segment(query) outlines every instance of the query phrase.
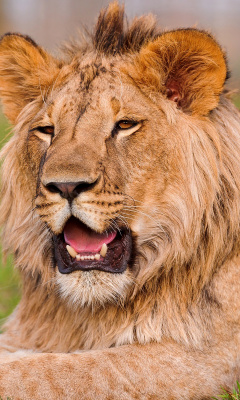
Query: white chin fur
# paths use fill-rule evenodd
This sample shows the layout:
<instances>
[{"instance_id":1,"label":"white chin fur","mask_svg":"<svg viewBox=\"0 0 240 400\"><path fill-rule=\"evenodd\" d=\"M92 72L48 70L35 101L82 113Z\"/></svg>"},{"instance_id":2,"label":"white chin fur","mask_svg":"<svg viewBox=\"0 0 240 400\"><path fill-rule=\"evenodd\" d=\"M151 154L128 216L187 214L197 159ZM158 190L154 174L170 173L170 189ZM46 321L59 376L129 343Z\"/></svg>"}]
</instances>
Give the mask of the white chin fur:
<instances>
[{"instance_id":1,"label":"white chin fur","mask_svg":"<svg viewBox=\"0 0 240 400\"><path fill-rule=\"evenodd\" d=\"M128 270L121 274L114 274L96 270L88 271L75 271L69 274L61 274L57 269L56 278L57 289L60 296L65 300L67 300L70 306L80 307L87 306L96 306L103 305L110 302L115 303L124 301L133 283L133 278Z\"/></svg>"}]
</instances>

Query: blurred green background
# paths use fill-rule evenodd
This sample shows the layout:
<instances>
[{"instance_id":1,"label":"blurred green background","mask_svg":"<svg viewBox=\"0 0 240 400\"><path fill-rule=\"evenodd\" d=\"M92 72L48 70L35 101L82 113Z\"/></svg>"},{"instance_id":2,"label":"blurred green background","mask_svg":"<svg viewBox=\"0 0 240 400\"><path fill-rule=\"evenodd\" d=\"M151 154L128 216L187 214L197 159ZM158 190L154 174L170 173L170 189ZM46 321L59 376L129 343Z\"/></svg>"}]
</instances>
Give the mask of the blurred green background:
<instances>
[{"instance_id":1,"label":"blurred green background","mask_svg":"<svg viewBox=\"0 0 240 400\"><path fill-rule=\"evenodd\" d=\"M240 43L238 39L240 35L240 0L151 0L124 0L127 15L130 19L137 15L145 13L152 13L156 15L160 26L164 29L171 29L181 27L194 27L207 30L214 34L223 48L227 50L229 66L232 72L232 76L228 83L229 89L240 89ZM110 0L93 0L89 1L73 0L0 0L0 35L10 31L29 35L38 43L57 55L59 43L76 35L78 30L85 26L91 27L101 8L107 6ZM13 268L13 259L9 257L5 265L0 261L0 326L11 312L19 300L20 292L18 285L18 274ZM0 145L2 146L9 131L9 125L0 111ZM240 109L240 95L236 95L234 99L236 104Z\"/></svg>"},{"instance_id":2,"label":"blurred green background","mask_svg":"<svg viewBox=\"0 0 240 400\"><path fill-rule=\"evenodd\" d=\"M13 257L9 256L5 261L1 253L1 247L0 250L0 327L4 322L7 316L12 312L19 300L20 296L19 278L18 273L13 267ZM0 110L0 147L2 147L9 137L11 129L8 122Z\"/></svg>"},{"instance_id":3,"label":"blurred green background","mask_svg":"<svg viewBox=\"0 0 240 400\"><path fill-rule=\"evenodd\" d=\"M0 327L4 322L7 316L12 312L19 300L20 296L19 278L16 270L14 270L12 257L8 257L8 259L6 263L1 262L0 265Z\"/></svg>"}]
</instances>

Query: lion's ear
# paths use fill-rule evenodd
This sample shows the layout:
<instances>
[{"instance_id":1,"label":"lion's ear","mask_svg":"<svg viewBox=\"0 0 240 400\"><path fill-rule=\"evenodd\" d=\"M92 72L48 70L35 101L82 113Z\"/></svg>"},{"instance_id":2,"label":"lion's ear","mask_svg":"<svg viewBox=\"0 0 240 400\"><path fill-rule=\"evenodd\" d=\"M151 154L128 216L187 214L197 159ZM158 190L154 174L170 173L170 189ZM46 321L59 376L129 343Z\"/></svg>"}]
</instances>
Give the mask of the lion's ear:
<instances>
[{"instance_id":1,"label":"lion's ear","mask_svg":"<svg viewBox=\"0 0 240 400\"><path fill-rule=\"evenodd\" d=\"M205 32L194 29L181 29L174 31L166 32L143 48L139 55L140 64L145 65L145 71L148 69L153 70L156 78L156 72L159 72L160 83L161 89L170 100L174 101L185 111L194 114L204 115L217 106L222 89L227 76L227 69L225 55L223 51L213 38L212 36Z\"/></svg>"},{"instance_id":2,"label":"lion's ear","mask_svg":"<svg viewBox=\"0 0 240 400\"><path fill-rule=\"evenodd\" d=\"M34 42L31 38L17 34L5 34L0 41L0 95L3 105L4 112L9 120L14 124L20 112L26 104L37 98L42 93L44 93L46 89L51 83L58 70L58 62Z\"/></svg>"}]
</instances>

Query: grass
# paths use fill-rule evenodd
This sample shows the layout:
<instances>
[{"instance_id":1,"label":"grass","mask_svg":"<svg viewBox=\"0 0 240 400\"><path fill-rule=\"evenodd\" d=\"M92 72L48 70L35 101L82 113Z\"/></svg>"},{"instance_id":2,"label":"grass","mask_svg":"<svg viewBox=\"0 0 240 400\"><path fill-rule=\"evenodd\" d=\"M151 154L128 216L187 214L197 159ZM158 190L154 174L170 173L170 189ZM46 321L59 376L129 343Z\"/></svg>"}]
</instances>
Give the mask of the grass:
<instances>
[{"instance_id":1,"label":"grass","mask_svg":"<svg viewBox=\"0 0 240 400\"><path fill-rule=\"evenodd\" d=\"M12 398L8 397L6 399L7 400L14 400ZM5 399L4 399L1 397L0 396L0 400L5 400Z\"/></svg>"},{"instance_id":2,"label":"grass","mask_svg":"<svg viewBox=\"0 0 240 400\"><path fill-rule=\"evenodd\" d=\"M6 263L1 262L0 271L0 327L7 316L12 312L19 300L20 296L19 279L17 271L13 269L13 257L8 257Z\"/></svg>"},{"instance_id":3,"label":"grass","mask_svg":"<svg viewBox=\"0 0 240 400\"><path fill-rule=\"evenodd\" d=\"M236 106L240 109L240 94L238 93L233 96L233 100Z\"/></svg>"},{"instance_id":4,"label":"grass","mask_svg":"<svg viewBox=\"0 0 240 400\"><path fill-rule=\"evenodd\" d=\"M222 399L227 400L240 400L240 384L237 380L237 388L234 388L232 393L230 393L224 390L223 393L223 394L213 398L214 400L218 400Z\"/></svg>"},{"instance_id":5,"label":"grass","mask_svg":"<svg viewBox=\"0 0 240 400\"><path fill-rule=\"evenodd\" d=\"M0 329L6 318L13 310L19 301L20 296L19 281L17 271L13 269L13 257L8 257L6 261L7 262L3 262L0 249ZM9 135L9 125L5 117L0 112L0 146L1 148L8 139Z\"/></svg>"}]
</instances>

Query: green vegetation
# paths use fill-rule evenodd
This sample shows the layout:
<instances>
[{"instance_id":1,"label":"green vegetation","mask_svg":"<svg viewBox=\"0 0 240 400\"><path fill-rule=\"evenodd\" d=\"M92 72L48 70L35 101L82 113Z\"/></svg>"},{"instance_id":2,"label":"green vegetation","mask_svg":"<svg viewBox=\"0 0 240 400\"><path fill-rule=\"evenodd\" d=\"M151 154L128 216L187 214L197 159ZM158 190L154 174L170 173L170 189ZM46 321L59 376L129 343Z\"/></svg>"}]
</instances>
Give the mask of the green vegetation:
<instances>
[{"instance_id":1,"label":"green vegetation","mask_svg":"<svg viewBox=\"0 0 240 400\"><path fill-rule=\"evenodd\" d=\"M6 400L14 400L12 398L8 397L7 396ZM1 396L0 399L0 400L4 400Z\"/></svg>"},{"instance_id":2,"label":"green vegetation","mask_svg":"<svg viewBox=\"0 0 240 400\"><path fill-rule=\"evenodd\" d=\"M236 106L240 109L240 94L238 93L235 95L234 95L233 99Z\"/></svg>"},{"instance_id":3,"label":"green vegetation","mask_svg":"<svg viewBox=\"0 0 240 400\"><path fill-rule=\"evenodd\" d=\"M4 322L7 316L12 312L19 300L20 295L18 274L13 268L13 257L8 257L5 263L3 260L0 252L0 327ZM8 140L10 131L8 122L0 112L0 148Z\"/></svg>"},{"instance_id":4,"label":"green vegetation","mask_svg":"<svg viewBox=\"0 0 240 400\"><path fill-rule=\"evenodd\" d=\"M237 388L238 389L234 388L232 393L230 393L224 390L223 393L223 394L213 398L214 400L218 400L222 399L227 400L240 400L240 384L238 381L237 384Z\"/></svg>"},{"instance_id":5,"label":"green vegetation","mask_svg":"<svg viewBox=\"0 0 240 400\"><path fill-rule=\"evenodd\" d=\"M9 124L7 120L2 113L0 108L0 148L5 144L10 136L10 133L11 129Z\"/></svg>"},{"instance_id":6,"label":"green vegetation","mask_svg":"<svg viewBox=\"0 0 240 400\"><path fill-rule=\"evenodd\" d=\"M5 319L7 315L8 315L12 312L19 300L20 291L19 286L19 279L17 271L13 269L13 257L8 257L7 262L1 262L0 267L0 327Z\"/></svg>"}]
</instances>

